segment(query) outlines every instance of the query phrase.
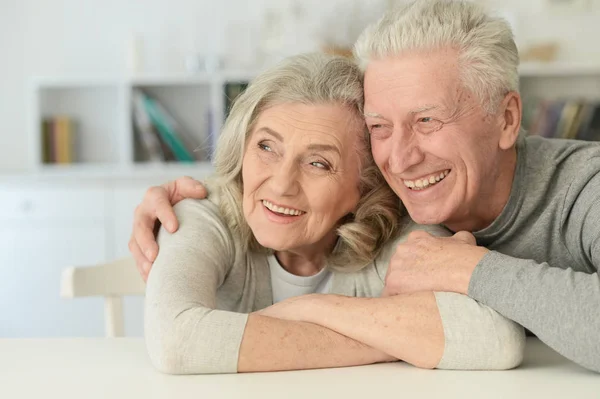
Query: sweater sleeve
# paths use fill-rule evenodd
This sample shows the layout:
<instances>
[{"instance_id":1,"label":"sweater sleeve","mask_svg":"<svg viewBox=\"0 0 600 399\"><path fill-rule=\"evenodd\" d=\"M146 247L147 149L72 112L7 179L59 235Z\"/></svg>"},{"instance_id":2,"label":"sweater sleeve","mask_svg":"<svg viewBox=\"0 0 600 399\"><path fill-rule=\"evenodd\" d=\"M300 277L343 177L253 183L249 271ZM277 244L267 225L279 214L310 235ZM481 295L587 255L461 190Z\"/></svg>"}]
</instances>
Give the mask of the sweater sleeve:
<instances>
[{"instance_id":1,"label":"sweater sleeve","mask_svg":"<svg viewBox=\"0 0 600 399\"><path fill-rule=\"evenodd\" d=\"M446 292L435 292L435 296L443 328L445 342L443 356L436 368L441 369L474 370L498 370L514 368L522 362L525 345L525 335L523 327L508 319L489 307L481 304L465 295ZM412 224L408 226L396 242L394 247L405 240L410 232L417 230L424 230L435 236L448 236L452 234L443 227L434 225L424 226ZM391 257L391 252L385 255Z\"/></svg>"},{"instance_id":2,"label":"sweater sleeve","mask_svg":"<svg viewBox=\"0 0 600 399\"><path fill-rule=\"evenodd\" d=\"M156 368L163 372L173 374L236 373L240 346L248 315L215 309L217 289L222 285L235 259L234 243L225 224L221 219L216 205L208 200L183 200L173 208L181 225L173 235L162 228L158 235L159 253L149 275L146 292L145 319L145 338L150 359Z\"/></svg>"},{"instance_id":3,"label":"sweater sleeve","mask_svg":"<svg viewBox=\"0 0 600 399\"><path fill-rule=\"evenodd\" d=\"M560 264L557 259L540 263L533 260L515 258L495 251L489 252L475 268L469 286L469 295L523 325L549 346L567 358L591 370L600 372L600 347L597 334L600 330L600 278L598 272L600 264L600 175L596 175L577 196L575 200L563 212L563 218L566 222L564 231L566 244L565 248L572 256L564 258L578 259L581 265Z\"/></svg>"}]
</instances>

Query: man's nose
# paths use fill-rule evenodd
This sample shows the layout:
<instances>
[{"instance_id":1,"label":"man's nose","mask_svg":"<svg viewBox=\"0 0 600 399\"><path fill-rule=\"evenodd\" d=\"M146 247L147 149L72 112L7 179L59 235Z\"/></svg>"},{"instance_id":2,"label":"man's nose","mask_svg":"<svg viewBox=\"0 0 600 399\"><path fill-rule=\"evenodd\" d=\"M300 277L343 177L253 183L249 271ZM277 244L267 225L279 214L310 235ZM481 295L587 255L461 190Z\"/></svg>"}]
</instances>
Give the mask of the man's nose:
<instances>
[{"instance_id":1,"label":"man's nose","mask_svg":"<svg viewBox=\"0 0 600 399\"><path fill-rule=\"evenodd\" d=\"M389 161L389 169L392 173L399 174L405 172L412 167L420 163L424 160L424 154L420 146L418 134L409 129L401 127L403 128L396 128L392 134Z\"/></svg>"}]
</instances>

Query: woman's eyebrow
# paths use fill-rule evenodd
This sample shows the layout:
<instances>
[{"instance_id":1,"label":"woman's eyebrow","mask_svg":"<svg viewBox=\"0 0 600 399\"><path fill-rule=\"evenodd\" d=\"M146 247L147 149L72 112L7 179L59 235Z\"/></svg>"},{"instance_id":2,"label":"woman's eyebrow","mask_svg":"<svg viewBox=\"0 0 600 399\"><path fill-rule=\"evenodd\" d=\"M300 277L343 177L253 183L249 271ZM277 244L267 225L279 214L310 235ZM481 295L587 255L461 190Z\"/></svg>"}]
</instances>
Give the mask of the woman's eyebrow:
<instances>
[{"instance_id":1,"label":"woman's eyebrow","mask_svg":"<svg viewBox=\"0 0 600 399\"><path fill-rule=\"evenodd\" d=\"M283 141L283 136L274 130L268 127L264 126L265 127L261 127L256 131L258 132L262 131L274 137L280 141Z\"/></svg>"},{"instance_id":2,"label":"woman's eyebrow","mask_svg":"<svg viewBox=\"0 0 600 399\"><path fill-rule=\"evenodd\" d=\"M331 151L336 153L339 155L341 155L339 150L336 146L328 144L310 144L308 147L309 150L318 151Z\"/></svg>"}]
</instances>

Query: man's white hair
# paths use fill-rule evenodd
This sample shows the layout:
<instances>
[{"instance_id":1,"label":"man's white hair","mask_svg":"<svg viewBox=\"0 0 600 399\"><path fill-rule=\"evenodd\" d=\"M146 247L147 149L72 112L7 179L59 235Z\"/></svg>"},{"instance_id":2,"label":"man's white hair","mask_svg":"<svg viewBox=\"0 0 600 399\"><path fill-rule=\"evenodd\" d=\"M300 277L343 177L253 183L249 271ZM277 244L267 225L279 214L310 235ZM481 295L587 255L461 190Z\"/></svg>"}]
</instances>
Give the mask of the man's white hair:
<instances>
[{"instance_id":1,"label":"man's white hair","mask_svg":"<svg viewBox=\"0 0 600 399\"><path fill-rule=\"evenodd\" d=\"M418 0L388 12L377 22L370 26L361 34L354 47L354 54L363 72L371 60L398 56L406 52L434 51L440 49L457 49L459 56L459 68L461 79L465 87L478 97L484 109L491 114L495 111L500 100L510 91L518 91L519 78L518 73L519 56L510 26L505 20L488 14L482 6L468 1L450 0Z\"/></svg>"}]
</instances>

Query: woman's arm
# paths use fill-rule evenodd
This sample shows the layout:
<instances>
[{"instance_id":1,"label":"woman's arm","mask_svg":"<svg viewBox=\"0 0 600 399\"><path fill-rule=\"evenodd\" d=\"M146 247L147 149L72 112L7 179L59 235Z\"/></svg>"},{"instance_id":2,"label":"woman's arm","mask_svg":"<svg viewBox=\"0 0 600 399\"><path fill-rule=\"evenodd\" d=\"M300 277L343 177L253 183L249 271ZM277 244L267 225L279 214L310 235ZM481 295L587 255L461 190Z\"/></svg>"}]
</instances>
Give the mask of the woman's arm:
<instances>
[{"instance_id":1,"label":"woman's arm","mask_svg":"<svg viewBox=\"0 0 600 399\"><path fill-rule=\"evenodd\" d=\"M268 317L257 314L250 314L239 353L238 372L248 372L311 369L352 366L394 361L397 359L358 341L319 325L298 321L286 320Z\"/></svg>"},{"instance_id":2,"label":"woman's arm","mask_svg":"<svg viewBox=\"0 0 600 399\"><path fill-rule=\"evenodd\" d=\"M181 226L174 235L162 230L159 235L160 251L148 279L146 298L145 337L150 358L157 369L170 374L228 373L239 371L266 371L347 366L395 360L384 353L324 327L303 322L279 320L254 314L249 315L216 309L216 291L224 282L234 258L234 250L228 230L218 216L218 210L208 202L185 200L174 207Z\"/></svg>"},{"instance_id":3,"label":"woman's arm","mask_svg":"<svg viewBox=\"0 0 600 399\"><path fill-rule=\"evenodd\" d=\"M447 293L418 292L418 293L380 298L358 298L335 295L316 294L289 299L259 312L264 315L297 321L301 320L323 326L419 367L453 369L507 369L517 367L522 361L525 341L523 328L490 309L463 295Z\"/></svg>"},{"instance_id":4,"label":"woman's arm","mask_svg":"<svg viewBox=\"0 0 600 399\"><path fill-rule=\"evenodd\" d=\"M444 333L435 299L432 293L420 293L409 296L400 296L381 298L360 298L329 294L315 294L291 298L260 311L259 314L294 321L303 321L325 327L373 347L418 367L433 368L440 362L444 351Z\"/></svg>"}]
</instances>

